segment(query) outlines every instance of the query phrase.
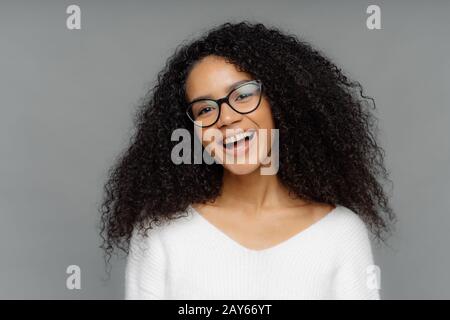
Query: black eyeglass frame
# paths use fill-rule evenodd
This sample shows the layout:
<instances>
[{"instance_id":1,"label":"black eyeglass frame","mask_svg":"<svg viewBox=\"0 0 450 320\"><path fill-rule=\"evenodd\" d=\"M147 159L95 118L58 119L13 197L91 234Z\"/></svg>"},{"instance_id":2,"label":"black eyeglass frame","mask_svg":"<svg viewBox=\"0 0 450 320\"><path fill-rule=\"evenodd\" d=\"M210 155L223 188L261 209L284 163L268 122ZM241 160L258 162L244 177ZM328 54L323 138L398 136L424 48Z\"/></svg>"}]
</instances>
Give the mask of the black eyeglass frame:
<instances>
[{"instance_id":1,"label":"black eyeglass frame","mask_svg":"<svg viewBox=\"0 0 450 320\"><path fill-rule=\"evenodd\" d=\"M236 87L232 90L224 97L216 100L214 99L196 99L192 101L188 104L186 109L186 113L188 117L196 126L206 128L204 127L209 127L215 124L219 120L221 112L221 106L223 102L227 103L232 109L238 113L242 114L246 114L250 113L254 111L259 107L262 97L263 92L263 88L262 81L258 79L254 80L251 80L247 82L243 83ZM251 110L246 112L241 112L235 109L229 102L229 98L233 92L242 87L251 83L258 83L260 92L259 100L255 107ZM192 119L189 112L191 105L199 101L211 101L215 102L218 106L218 114L216 120L212 124L204 126L196 124L195 120Z\"/></svg>"}]
</instances>

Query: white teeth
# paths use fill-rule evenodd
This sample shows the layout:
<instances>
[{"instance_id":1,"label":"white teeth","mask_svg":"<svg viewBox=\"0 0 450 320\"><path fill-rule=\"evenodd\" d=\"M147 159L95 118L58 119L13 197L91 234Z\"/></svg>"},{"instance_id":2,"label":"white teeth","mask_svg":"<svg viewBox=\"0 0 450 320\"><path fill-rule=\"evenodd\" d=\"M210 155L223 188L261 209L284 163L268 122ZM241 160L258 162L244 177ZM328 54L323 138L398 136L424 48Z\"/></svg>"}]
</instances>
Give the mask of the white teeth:
<instances>
[{"instance_id":1,"label":"white teeth","mask_svg":"<svg viewBox=\"0 0 450 320\"><path fill-rule=\"evenodd\" d=\"M233 136L229 137L228 137L224 140L224 144L228 144L236 142L241 140L247 137L251 137L252 136L254 132L252 131L246 131L248 132L239 133Z\"/></svg>"}]
</instances>

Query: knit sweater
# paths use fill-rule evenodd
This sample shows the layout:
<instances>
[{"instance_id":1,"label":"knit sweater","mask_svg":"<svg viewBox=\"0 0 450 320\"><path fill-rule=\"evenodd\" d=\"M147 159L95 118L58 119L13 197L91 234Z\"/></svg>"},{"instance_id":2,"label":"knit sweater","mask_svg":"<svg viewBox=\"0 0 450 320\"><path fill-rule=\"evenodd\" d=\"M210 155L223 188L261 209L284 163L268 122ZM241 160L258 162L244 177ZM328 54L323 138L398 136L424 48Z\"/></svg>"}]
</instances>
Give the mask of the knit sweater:
<instances>
[{"instance_id":1,"label":"knit sweater","mask_svg":"<svg viewBox=\"0 0 450 320\"><path fill-rule=\"evenodd\" d=\"M125 299L252 299L368 299L379 300L379 278L373 276L373 270L379 270L373 263L373 256L367 229L363 221L356 213L344 206L338 205L332 211L302 231L282 242L263 250L254 250L246 247L231 238L210 222L190 205L180 218L168 221L158 225L153 224L146 237L137 232L136 225L131 238L125 272Z\"/></svg>"}]
</instances>

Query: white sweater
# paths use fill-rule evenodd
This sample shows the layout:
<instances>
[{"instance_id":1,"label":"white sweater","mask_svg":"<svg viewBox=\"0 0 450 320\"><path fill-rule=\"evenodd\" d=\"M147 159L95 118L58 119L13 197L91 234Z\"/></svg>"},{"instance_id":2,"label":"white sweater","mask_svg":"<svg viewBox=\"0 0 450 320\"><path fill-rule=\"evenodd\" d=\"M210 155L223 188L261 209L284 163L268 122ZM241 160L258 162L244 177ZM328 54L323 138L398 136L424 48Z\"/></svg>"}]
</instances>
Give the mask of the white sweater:
<instances>
[{"instance_id":1,"label":"white sweater","mask_svg":"<svg viewBox=\"0 0 450 320\"><path fill-rule=\"evenodd\" d=\"M253 250L245 247L235 241L210 222L190 205L182 217L148 229L148 237L143 237L134 229L130 244L125 273L125 299L298 299L379 299L379 273L375 272L378 268L373 266L373 256L367 229L361 218L348 208L338 205L334 210L304 230L285 241L267 249Z\"/></svg>"}]
</instances>

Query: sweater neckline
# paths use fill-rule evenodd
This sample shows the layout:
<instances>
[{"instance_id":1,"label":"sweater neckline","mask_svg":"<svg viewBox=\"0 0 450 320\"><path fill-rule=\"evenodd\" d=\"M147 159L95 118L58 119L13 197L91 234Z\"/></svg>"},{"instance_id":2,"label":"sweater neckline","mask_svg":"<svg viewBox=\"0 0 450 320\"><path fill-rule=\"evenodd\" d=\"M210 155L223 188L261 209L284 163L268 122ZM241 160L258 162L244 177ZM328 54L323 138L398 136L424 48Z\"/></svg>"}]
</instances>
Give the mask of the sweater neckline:
<instances>
[{"instance_id":1,"label":"sweater neckline","mask_svg":"<svg viewBox=\"0 0 450 320\"><path fill-rule=\"evenodd\" d=\"M251 254L263 254L277 251L292 244L292 243L317 229L334 215L338 213L337 212L341 206L339 205L335 205L335 208L330 211L324 216L310 225L287 239L282 241L267 248L257 250L255 249L248 248L232 238L226 233L207 219L191 205L189 205L189 209L193 212L193 216L204 225L205 225L208 230L215 234L219 234L220 238L230 245L241 251Z\"/></svg>"}]
</instances>

